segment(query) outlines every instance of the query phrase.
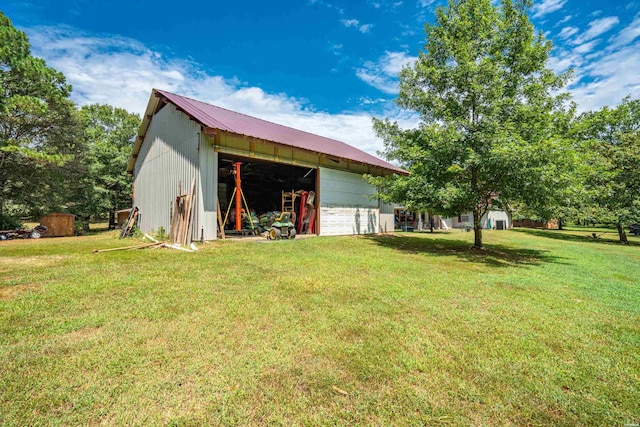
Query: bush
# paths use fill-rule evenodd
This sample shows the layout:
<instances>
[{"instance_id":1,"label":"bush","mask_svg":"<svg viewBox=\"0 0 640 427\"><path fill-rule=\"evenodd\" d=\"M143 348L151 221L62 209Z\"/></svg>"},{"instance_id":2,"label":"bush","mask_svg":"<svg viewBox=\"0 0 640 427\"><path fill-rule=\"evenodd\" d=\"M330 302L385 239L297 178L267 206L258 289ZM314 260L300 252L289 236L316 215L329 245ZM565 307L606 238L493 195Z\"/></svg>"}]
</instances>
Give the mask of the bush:
<instances>
[{"instance_id":1,"label":"bush","mask_svg":"<svg viewBox=\"0 0 640 427\"><path fill-rule=\"evenodd\" d=\"M21 220L17 217L12 216L8 215L0 215L0 230L12 230L22 228L23 224Z\"/></svg>"},{"instance_id":2,"label":"bush","mask_svg":"<svg viewBox=\"0 0 640 427\"><path fill-rule=\"evenodd\" d=\"M74 231L75 235L81 235L86 232L89 232L90 230L88 221L76 220L74 224Z\"/></svg>"},{"instance_id":3,"label":"bush","mask_svg":"<svg viewBox=\"0 0 640 427\"><path fill-rule=\"evenodd\" d=\"M168 240L168 236L169 237L164 227L160 226L155 234L155 238L160 241L164 241Z\"/></svg>"}]
</instances>

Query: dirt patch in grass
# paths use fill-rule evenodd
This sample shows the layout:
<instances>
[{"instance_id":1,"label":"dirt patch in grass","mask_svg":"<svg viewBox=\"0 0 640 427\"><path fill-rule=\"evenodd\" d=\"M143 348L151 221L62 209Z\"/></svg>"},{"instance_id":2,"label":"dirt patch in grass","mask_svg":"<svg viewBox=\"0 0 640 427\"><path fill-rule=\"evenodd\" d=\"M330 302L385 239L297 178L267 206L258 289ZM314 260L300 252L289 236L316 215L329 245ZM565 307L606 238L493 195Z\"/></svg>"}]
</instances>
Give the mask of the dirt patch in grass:
<instances>
[{"instance_id":1,"label":"dirt patch in grass","mask_svg":"<svg viewBox=\"0 0 640 427\"><path fill-rule=\"evenodd\" d=\"M0 271L7 270L11 270L20 267L45 268L59 265L64 260L68 258L67 256L57 255L53 255L49 256L33 256L11 257L0 257Z\"/></svg>"},{"instance_id":2,"label":"dirt patch in grass","mask_svg":"<svg viewBox=\"0 0 640 427\"><path fill-rule=\"evenodd\" d=\"M0 300L10 300L16 297L20 293L25 292L31 290L39 289L42 284L20 284L22 285L17 285L0 288Z\"/></svg>"},{"instance_id":3,"label":"dirt patch in grass","mask_svg":"<svg viewBox=\"0 0 640 427\"><path fill-rule=\"evenodd\" d=\"M102 333L103 327L102 326L98 327L86 327L67 333L62 336L63 341L69 344L73 344L97 337Z\"/></svg>"}]
</instances>

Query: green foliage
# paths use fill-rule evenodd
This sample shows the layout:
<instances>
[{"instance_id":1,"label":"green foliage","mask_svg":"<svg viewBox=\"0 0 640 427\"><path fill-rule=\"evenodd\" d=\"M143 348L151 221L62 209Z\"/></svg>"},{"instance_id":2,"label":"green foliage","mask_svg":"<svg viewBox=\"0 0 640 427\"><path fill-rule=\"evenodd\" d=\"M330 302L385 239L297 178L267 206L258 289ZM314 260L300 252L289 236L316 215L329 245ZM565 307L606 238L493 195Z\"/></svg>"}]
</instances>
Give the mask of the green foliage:
<instances>
[{"instance_id":1,"label":"green foliage","mask_svg":"<svg viewBox=\"0 0 640 427\"><path fill-rule=\"evenodd\" d=\"M130 238L137 239L141 239L144 237L144 233L140 230L138 224L136 223L131 229L129 235Z\"/></svg>"},{"instance_id":2,"label":"green foliage","mask_svg":"<svg viewBox=\"0 0 640 427\"><path fill-rule=\"evenodd\" d=\"M24 213L38 214L45 210L45 206L54 207L64 194L59 183L50 181L59 169L73 158L77 150L75 108L69 98L71 89L62 74L47 66L44 60L31 56L29 43L25 34L14 28L10 20L0 12L0 101L0 213L9 208Z\"/></svg>"},{"instance_id":3,"label":"green foliage","mask_svg":"<svg viewBox=\"0 0 640 427\"><path fill-rule=\"evenodd\" d=\"M9 230L18 229L22 227L23 225L22 221L16 216L9 215L5 214L0 214L0 230Z\"/></svg>"},{"instance_id":4,"label":"green foliage","mask_svg":"<svg viewBox=\"0 0 640 427\"><path fill-rule=\"evenodd\" d=\"M410 176L370 180L385 192L388 200L406 204L410 208L431 209L436 213L449 216L467 212L474 213L475 246L482 246L480 219L490 206L505 206L512 203L534 203L550 198L546 193L558 178L557 169L570 150L560 136L571 115L563 110L568 95L554 95L567 81L569 74L557 75L545 66L552 45L540 34L536 35L527 14L532 2L525 0L505 0L495 7L490 0L450 1L436 10L436 23L425 25L426 44L414 66L402 69L400 76L399 107L419 112L422 122L417 129L404 130L388 120L374 120L374 130L385 142L385 154L388 159L398 161L411 172Z\"/></svg>"},{"instance_id":5,"label":"green foliage","mask_svg":"<svg viewBox=\"0 0 640 427\"><path fill-rule=\"evenodd\" d=\"M153 232L153 237L160 241L164 241L168 240L169 237L167 232L163 226L160 226L156 232L154 234Z\"/></svg>"},{"instance_id":6,"label":"green foliage","mask_svg":"<svg viewBox=\"0 0 640 427\"><path fill-rule=\"evenodd\" d=\"M131 179L126 173L126 164L131 152L131 145L140 122L139 117L124 110L105 105L85 106L79 112L69 98L71 90L62 74L47 66L43 60L32 56L26 35L14 28L10 20L0 12L0 82L2 89L0 96L0 212L9 211L34 217L56 210L74 213L84 220L106 217L109 212L130 205Z\"/></svg>"},{"instance_id":7,"label":"green foliage","mask_svg":"<svg viewBox=\"0 0 640 427\"><path fill-rule=\"evenodd\" d=\"M630 223L640 221L640 100L627 98L617 107L612 109L605 107L598 111L585 113L581 115L575 129L576 138L582 145L585 155L585 162L590 173L585 178L585 186L589 196L588 208L599 221L616 224L621 242L627 242L624 227Z\"/></svg>"},{"instance_id":8,"label":"green foliage","mask_svg":"<svg viewBox=\"0 0 640 427\"><path fill-rule=\"evenodd\" d=\"M140 119L138 115L130 113L123 109L105 105L94 104L80 108L80 112L87 152L82 191L78 200L83 217L104 218L107 213L131 206L132 178L126 171L126 166L132 150L132 144L140 124Z\"/></svg>"}]
</instances>

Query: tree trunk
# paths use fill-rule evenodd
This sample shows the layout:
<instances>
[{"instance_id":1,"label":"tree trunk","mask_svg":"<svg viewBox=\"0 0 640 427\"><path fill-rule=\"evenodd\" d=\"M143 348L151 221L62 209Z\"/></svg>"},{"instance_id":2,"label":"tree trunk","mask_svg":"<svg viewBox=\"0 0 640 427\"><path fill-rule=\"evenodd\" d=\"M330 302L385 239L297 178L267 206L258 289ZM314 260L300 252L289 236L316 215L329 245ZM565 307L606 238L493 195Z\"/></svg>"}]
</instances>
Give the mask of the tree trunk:
<instances>
[{"instance_id":1,"label":"tree trunk","mask_svg":"<svg viewBox=\"0 0 640 427\"><path fill-rule=\"evenodd\" d=\"M114 209L110 209L109 212L109 219L108 224L109 222L108 229L111 230L112 230L116 228L116 224L115 211Z\"/></svg>"},{"instance_id":2,"label":"tree trunk","mask_svg":"<svg viewBox=\"0 0 640 427\"><path fill-rule=\"evenodd\" d=\"M482 249L482 233L481 218L479 208L473 209L474 231L474 243L473 248Z\"/></svg>"},{"instance_id":3,"label":"tree trunk","mask_svg":"<svg viewBox=\"0 0 640 427\"><path fill-rule=\"evenodd\" d=\"M430 212L428 215L430 228L430 232L433 233L434 231L434 227L433 220L434 222L433 216Z\"/></svg>"},{"instance_id":4,"label":"tree trunk","mask_svg":"<svg viewBox=\"0 0 640 427\"><path fill-rule=\"evenodd\" d=\"M628 241L626 233L622 225L623 224L618 223L616 224L620 242L626 244L628 243Z\"/></svg>"},{"instance_id":5,"label":"tree trunk","mask_svg":"<svg viewBox=\"0 0 640 427\"><path fill-rule=\"evenodd\" d=\"M563 230L563 221L560 219L558 219L558 230Z\"/></svg>"}]
</instances>

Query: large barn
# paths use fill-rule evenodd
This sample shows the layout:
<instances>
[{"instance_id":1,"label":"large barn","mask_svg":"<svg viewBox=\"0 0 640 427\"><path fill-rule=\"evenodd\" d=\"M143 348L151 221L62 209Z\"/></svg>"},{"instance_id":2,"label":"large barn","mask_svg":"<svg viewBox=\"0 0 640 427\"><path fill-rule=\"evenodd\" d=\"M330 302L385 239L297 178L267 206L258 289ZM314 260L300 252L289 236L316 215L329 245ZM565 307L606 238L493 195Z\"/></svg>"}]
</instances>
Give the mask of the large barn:
<instances>
[{"instance_id":1,"label":"large barn","mask_svg":"<svg viewBox=\"0 0 640 427\"><path fill-rule=\"evenodd\" d=\"M342 142L283 126L161 90L153 89L127 169L134 179L134 205L140 209L139 227L144 232L170 228L174 199L188 188L195 178L196 192L192 234L194 240L215 240L218 235L218 208L224 216L234 202L232 196L235 185L233 170L235 162L241 163L241 186L249 209L257 214L282 210L282 192L309 191L315 192L313 233L321 235L342 235L386 232L394 229L393 207L371 197L377 190L362 178L365 173L374 175L407 174L404 170Z\"/></svg>"}]
</instances>

